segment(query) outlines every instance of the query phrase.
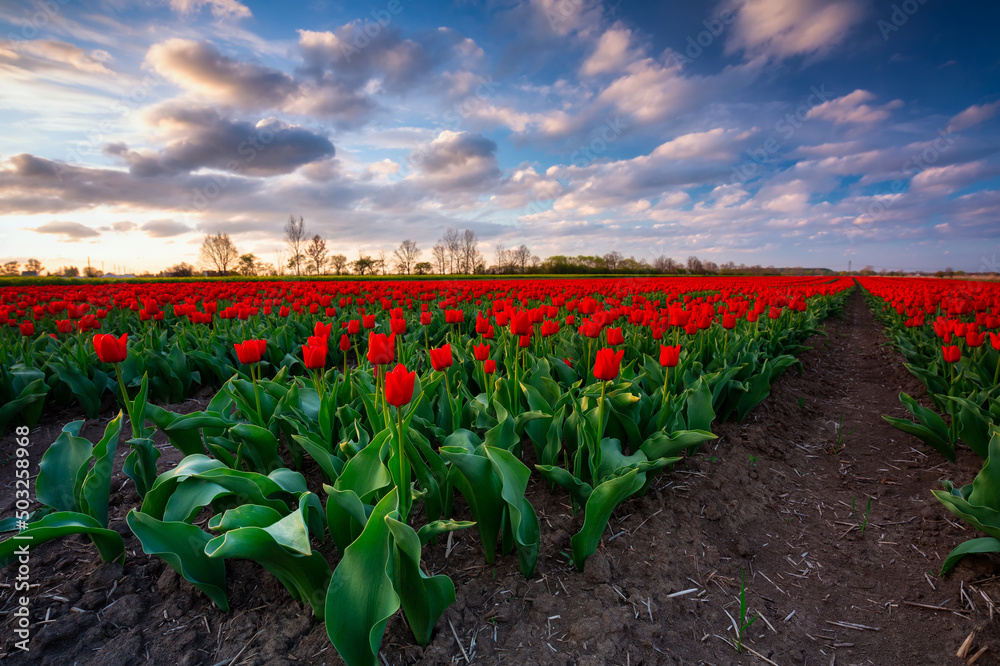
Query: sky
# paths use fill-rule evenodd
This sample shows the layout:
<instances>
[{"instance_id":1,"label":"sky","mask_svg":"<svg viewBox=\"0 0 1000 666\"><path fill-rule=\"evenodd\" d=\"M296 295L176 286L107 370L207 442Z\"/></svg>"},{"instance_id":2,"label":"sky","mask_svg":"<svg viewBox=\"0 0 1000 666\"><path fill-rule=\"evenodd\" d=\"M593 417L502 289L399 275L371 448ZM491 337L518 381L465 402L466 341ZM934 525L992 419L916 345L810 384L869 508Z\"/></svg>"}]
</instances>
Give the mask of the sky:
<instances>
[{"instance_id":1,"label":"sky","mask_svg":"<svg viewBox=\"0 0 1000 666\"><path fill-rule=\"evenodd\" d=\"M1000 5L994 2L927 0L722 0L718 2L600 2L596 0L416 0L240 2L236 0L17 0L0 5L0 263L39 258L47 269L90 263L107 271L155 271L182 261L195 264L205 234L228 233L239 249L275 263L288 216L303 216L308 235L321 234L334 254L391 252L404 239L416 240L425 259L448 227L475 230L489 262L497 245L527 245L537 256L620 253L640 259L698 257L721 263L847 268L1000 270Z\"/></svg>"}]
</instances>

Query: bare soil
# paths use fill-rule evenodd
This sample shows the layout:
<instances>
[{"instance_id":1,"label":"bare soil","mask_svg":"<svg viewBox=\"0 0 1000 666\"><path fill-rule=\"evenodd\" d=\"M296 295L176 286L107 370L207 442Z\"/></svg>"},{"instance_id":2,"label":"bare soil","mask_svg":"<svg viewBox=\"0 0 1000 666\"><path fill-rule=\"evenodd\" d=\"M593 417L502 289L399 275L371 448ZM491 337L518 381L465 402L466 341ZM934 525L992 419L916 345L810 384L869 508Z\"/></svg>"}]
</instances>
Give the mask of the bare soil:
<instances>
[{"instance_id":1,"label":"bare soil","mask_svg":"<svg viewBox=\"0 0 1000 666\"><path fill-rule=\"evenodd\" d=\"M532 477L527 493L541 520L543 542L536 576L525 581L512 554L487 566L474 529L456 534L449 553L445 540L424 550L427 571L451 575L457 587L457 602L442 616L430 645L418 647L398 614L390 620L380 656L385 664L747 664L963 664L955 653L972 631L970 658L986 648L975 664L999 663L1000 632L993 621L994 599L1000 600L1000 558L970 555L946 578L937 577L943 556L976 533L953 518L930 494L944 478L969 484L982 462L965 448L954 465L883 421L881 414L906 416L896 396L903 390L929 405L923 386L904 369L857 292L840 316L829 319L801 358L805 373L786 373L744 423L717 424L718 439L659 478L646 496L628 501L614 513L600 547L581 574L568 562L569 540L582 518L571 515L567 496ZM256 563L227 561L231 612L223 613L159 559L144 555L123 519L139 500L120 472L124 443L112 485L111 527L123 535L128 552L125 567L100 562L95 548L80 536L40 546L31 555L32 638L28 654L13 648L13 570L0 571L0 657L12 664L341 664L321 624ZM739 654L732 644L742 575L751 616L759 615L744 636L745 650ZM0 466L0 516L13 512L14 469L10 461ZM72 414L51 415L31 436L35 446L52 441ZM180 454L164 443L161 470L180 459ZM204 407L207 394L172 408L189 412ZM0 439L0 463L15 449L12 434ZM106 419L88 425L84 434L96 439ZM329 543L320 550L336 565L336 551ZM843 447L834 453L839 427ZM314 469L306 475L318 489Z\"/></svg>"}]
</instances>

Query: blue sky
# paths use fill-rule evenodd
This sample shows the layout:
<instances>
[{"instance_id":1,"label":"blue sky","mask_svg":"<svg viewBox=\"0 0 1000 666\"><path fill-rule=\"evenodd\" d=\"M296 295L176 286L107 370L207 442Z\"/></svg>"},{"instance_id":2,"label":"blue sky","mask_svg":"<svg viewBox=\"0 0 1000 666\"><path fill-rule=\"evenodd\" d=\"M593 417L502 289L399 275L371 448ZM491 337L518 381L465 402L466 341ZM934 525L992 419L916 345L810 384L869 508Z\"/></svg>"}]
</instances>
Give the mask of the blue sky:
<instances>
[{"instance_id":1,"label":"blue sky","mask_svg":"<svg viewBox=\"0 0 1000 666\"><path fill-rule=\"evenodd\" d=\"M48 268L85 262L153 271L180 261L195 263L204 233L228 232L241 250L276 262L284 220L297 214L339 254L390 252L404 238L416 239L425 256L448 227L475 229L487 260L497 244L528 245L536 255L621 253L641 258L698 256L722 263L904 269L1000 270L1000 42L994 37L1000 8L991 2L843 0L728 0L693 3L605 3L589 0L303 2L239 2L235 0L42 0L4 4L0 15L0 262L39 257Z\"/></svg>"}]
</instances>

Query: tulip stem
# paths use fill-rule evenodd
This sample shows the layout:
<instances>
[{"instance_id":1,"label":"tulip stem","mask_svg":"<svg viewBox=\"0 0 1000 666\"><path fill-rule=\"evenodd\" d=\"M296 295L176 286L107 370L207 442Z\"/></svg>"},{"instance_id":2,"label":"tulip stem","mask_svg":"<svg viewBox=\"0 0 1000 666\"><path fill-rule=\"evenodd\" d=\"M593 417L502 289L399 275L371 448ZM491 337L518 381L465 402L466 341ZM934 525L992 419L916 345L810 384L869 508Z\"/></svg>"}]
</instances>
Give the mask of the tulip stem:
<instances>
[{"instance_id":1,"label":"tulip stem","mask_svg":"<svg viewBox=\"0 0 1000 666\"><path fill-rule=\"evenodd\" d=\"M665 375L661 405L661 411L665 406L667 401L669 372L669 367L664 367Z\"/></svg>"},{"instance_id":2,"label":"tulip stem","mask_svg":"<svg viewBox=\"0 0 1000 666\"><path fill-rule=\"evenodd\" d=\"M139 438L142 434L140 429L142 425L137 425L133 418L133 409L121 374L119 362L114 364L119 385L122 395L122 399L129 417L133 433L134 438Z\"/></svg>"},{"instance_id":3,"label":"tulip stem","mask_svg":"<svg viewBox=\"0 0 1000 666\"><path fill-rule=\"evenodd\" d=\"M397 454L399 458L399 503L400 522L406 524L412 500L410 493L409 480L410 473L406 463L404 443L403 440L404 434L402 406L396 407L397 415L397 430L398 434L397 443L398 447Z\"/></svg>"},{"instance_id":4,"label":"tulip stem","mask_svg":"<svg viewBox=\"0 0 1000 666\"><path fill-rule=\"evenodd\" d=\"M450 391L450 385L447 367L441 371L443 372L446 386L446 394L448 402L449 412L451 419L451 429L454 430L458 427L455 422L456 419L454 411L454 407Z\"/></svg>"},{"instance_id":5,"label":"tulip stem","mask_svg":"<svg viewBox=\"0 0 1000 666\"><path fill-rule=\"evenodd\" d=\"M607 382L602 380L601 385L602 385L601 396L599 406L599 417L598 438L597 443L599 448L600 443L603 439L604 429L604 416L605 394Z\"/></svg>"},{"instance_id":6,"label":"tulip stem","mask_svg":"<svg viewBox=\"0 0 1000 666\"><path fill-rule=\"evenodd\" d=\"M324 386L325 382L321 381L320 376L319 370L315 369L313 371L313 377L316 390L321 401L323 400L324 396Z\"/></svg>"},{"instance_id":7,"label":"tulip stem","mask_svg":"<svg viewBox=\"0 0 1000 666\"><path fill-rule=\"evenodd\" d=\"M255 364L251 364L250 369L251 378L254 390L257 412L260 423L262 426L264 423L260 398L257 384L257 380L254 371Z\"/></svg>"}]
</instances>

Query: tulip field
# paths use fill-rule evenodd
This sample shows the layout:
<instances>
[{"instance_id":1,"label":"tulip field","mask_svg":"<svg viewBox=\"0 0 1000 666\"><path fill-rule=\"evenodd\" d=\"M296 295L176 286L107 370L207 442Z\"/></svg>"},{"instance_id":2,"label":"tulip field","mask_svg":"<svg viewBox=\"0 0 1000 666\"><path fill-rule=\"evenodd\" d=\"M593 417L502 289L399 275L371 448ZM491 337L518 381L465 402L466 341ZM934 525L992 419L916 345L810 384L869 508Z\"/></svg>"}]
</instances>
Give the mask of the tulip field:
<instances>
[{"instance_id":1,"label":"tulip field","mask_svg":"<svg viewBox=\"0 0 1000 666\"><path fill-rule=\"evenodd\" d=\"M895 353L893 371L926 393L891 392L898 405L873 416L928 467L946 463L950 473L976 475L966 486L946 480L925 492L962 532L963 541L933 567L935 576L952 570L968 555L1000 552L1000 288L996 284L919 279L822 277L686 278L405 281L216 281L0 286L0 427L12 477L10 513L1 516L0 564L12 578L26 556L65 546L95 566L155 566L179 580L177 590L201 603L205 637L248 607L245 589L273 576L284 597L266 601L311 618L328 639L309 663L411 663L420 649L429 663L473 661L476 633L447 616L469 576L447 559L457 543L482 583L501 566L506 587L573 592L550 572L592 583L612 547L630 548L629 516L669 526L691 486L708 486L711 466L740 436L794 408L822 410L827 387L757 421L761 406L781 381L811 382L799 357L813 349L850 298L862 295ZM778 633L785 609L757 623L742 601L746 585L772 596L796 579L762 581L748 559L721 586L740 596L718 638L686 636L689 657L708 644L723 645L733 659L755 659L768 633ZM767 472L752 452L738 461L741 478L719 475L715 482L741 492ZM630 622L654 621L653 602L616 587ZM228 660L196 654L183 663L271 663L272 658L225 652L221 639L215 650ZM843 422L829 451L808 449L810 466L852 450ZM552 628L565 611L546 614L549 639L532 638L552 664L563 648ZM690 520L723 522L740 513L739 501L721 511L710 499ZM671 641L651 639L645 663L655 663ZM46 611L32 607L30 624L48 633ZM796 488L809 469L797 467L783 486ZM732 558L704 555L707 567L719 570ZM601 659L637 660L618 646ZM87 613L67 600L64 616ZM671 567L650 554L645 567ZM453 655L429 657L447 642ZM769 663L789 663L778 649ZM14 632L6 653L18 654ZM776 446L765 438L765 460ZM102 629L103 642L120 630Z\"/></svg>"}]
</instances>

